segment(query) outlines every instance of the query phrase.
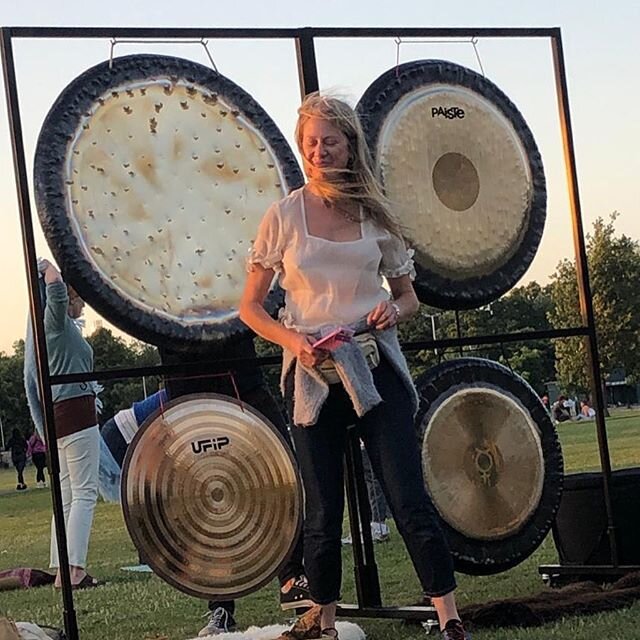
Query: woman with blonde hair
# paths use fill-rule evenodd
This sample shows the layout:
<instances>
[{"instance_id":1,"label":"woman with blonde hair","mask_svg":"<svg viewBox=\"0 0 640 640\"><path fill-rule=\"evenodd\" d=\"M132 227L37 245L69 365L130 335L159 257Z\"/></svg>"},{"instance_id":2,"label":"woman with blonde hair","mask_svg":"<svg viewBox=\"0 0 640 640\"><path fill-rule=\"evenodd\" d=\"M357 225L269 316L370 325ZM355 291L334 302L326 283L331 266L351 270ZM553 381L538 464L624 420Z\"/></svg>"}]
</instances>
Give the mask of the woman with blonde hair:
<instances>
[{"instance_id":1,"label":"woman with blonde hair","mask_svg":"<svg viewBox=\"0 0 640 640\"><path fill-rule=\"evenodd\" d=\"M335 618L341 583L341 531L344 506L343 462L347 426L354 425L363 441L424 590L436 607L445 640L463 640L466 636L457 612L454 596L455 583L452 560L435 511L423 483L418 445L413 423L418 398L397 337L397 324L415 313L419 305L410 280L414 265L373 171L362 128L353 109L340 99L313 94L305 99L299 110L296 138L308 183L272 205L262 220L249 259L249 272L240 308L241 318L258 334L283 348L282 388L294 426L293 436L305 490L305 566L312 598L322 606L321 638L337 638ZM263 302L276 274L285 293L285 306L277 322L264 309ZM386 278L391 294L382 285Z\"/></svg>"}]
</instances>

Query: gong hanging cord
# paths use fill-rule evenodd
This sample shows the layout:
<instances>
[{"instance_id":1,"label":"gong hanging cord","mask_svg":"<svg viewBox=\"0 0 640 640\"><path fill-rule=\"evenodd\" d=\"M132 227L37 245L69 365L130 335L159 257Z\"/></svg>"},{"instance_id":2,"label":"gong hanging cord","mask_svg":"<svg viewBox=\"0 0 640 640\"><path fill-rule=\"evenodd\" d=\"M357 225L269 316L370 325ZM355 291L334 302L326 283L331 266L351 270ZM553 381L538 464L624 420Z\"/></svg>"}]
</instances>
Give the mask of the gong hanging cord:
<instances>
[{"instance_id":1,"label":"gong hanging cord","mask_svg":"<svg viewBox=\"0 0 640 640\"><path fill-rule=\"evenodd\" d=\"M115 46L121 44L198 44L202 45L214 71L219 74L218 69L210 52L208 47L209 41L203 38L197 39L169 40L171 39L163 40L164 39L154 40L124 39L110 38L109 70L113 68L113 62Z\"/></svg>"},{"instance_id":2,"label":"gong hanging cord","mask_svg":"<svg viewBox=\"0 0 640 640\"><path fill-rule=\"evenodd\" d=\"M400 54L400 48L402 44L471 44L482 76L486 77L478 46L479 39L476 35L468 39L404 39L398 36L394 39L396 46L396 76L399 76Z\"/></svg>"},{"instance_id":3,"label":"gong hanging cord","mask_svg":"<svg viewBox=\"0 0 640 640\"><path fill-rule=\"evenodd\" d=\"M234 372L230 370L229 371L218 373L191 375L193 376L166 377L165 381L169 382L173 381L177 381L205 379L220 377L229 377L233 386L236 399L243 413L245 413L245 404L240 395ZM160 413L164 419L165 409L165 404L163 401L162 396L160 396Z\"/></svg>"}]
</instances>

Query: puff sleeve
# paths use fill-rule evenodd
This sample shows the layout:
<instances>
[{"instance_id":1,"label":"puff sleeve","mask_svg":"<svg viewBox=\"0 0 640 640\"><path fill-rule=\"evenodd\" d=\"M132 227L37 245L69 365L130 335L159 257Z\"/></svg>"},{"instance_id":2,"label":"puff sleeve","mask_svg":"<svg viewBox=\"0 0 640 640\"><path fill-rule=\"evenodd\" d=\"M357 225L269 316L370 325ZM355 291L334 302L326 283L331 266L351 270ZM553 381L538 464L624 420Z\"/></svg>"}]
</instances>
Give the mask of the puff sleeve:
<instances>
[{"instance_id":1,"label":"puff sleeve","mask_svg":"<svg viewBox=\"0 0 640 640\"><path fill-rule=\"evenodd\" d=\"M282 264L284 240L282 230L282 220L278 203L274 203L269 208L260 222L255 239L249 253L247 261L247 269L251 270L252 265L259 264L266 269L272 269L277 272L282 271Z\"/></svg>"},{"instance_id":2,"label":"puff sleeve","mask_svg":"<svg viewBox=\"0 0 640 640\"><path fill-rule=\"evenodd\" d=\"M414 252L412 249L408 249L403 238L394 234L387 232L383 238L379 241L379 245L382 255L379 271L381 275L387 278L397 278L408 274L413 281L416 275L413 258Z\"/></svg>"}]
</instances>

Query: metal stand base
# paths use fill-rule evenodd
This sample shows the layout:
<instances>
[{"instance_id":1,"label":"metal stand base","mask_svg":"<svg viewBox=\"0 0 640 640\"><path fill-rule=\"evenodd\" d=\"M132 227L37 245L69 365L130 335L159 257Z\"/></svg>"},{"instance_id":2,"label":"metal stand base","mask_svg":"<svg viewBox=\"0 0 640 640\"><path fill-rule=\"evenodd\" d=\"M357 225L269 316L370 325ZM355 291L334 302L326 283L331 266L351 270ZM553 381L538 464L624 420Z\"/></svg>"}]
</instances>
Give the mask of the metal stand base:
<instances>
[{"instance_id":1,"label":"metal stand base","mask_svg":"<svg viewBox=\"0 0 640 640\"><path fill-rule=\"evenodd\" d=\"M636 572L640 572L640 565L622 565L618 566L608 565L542 565L537 568L545 584L552 587L560 587L572 582L588 580L598 582L614 582L628 573Z\"/></svg>"},{"instance_id":2,"label":"metal stand base","mask_svg":"<svg viewBox=\"0 0 640 640\"><path fill-rule=\"evenodd\" d=\"M389 606L361 607L357 605L345 604L340 604L337 608L337 616L342 617L381 618L388 619L401 619L427 623L430 627L432 622L438 623L437 613L433 606L401 606L393 607Z\"/></svg>"}]
</instances>

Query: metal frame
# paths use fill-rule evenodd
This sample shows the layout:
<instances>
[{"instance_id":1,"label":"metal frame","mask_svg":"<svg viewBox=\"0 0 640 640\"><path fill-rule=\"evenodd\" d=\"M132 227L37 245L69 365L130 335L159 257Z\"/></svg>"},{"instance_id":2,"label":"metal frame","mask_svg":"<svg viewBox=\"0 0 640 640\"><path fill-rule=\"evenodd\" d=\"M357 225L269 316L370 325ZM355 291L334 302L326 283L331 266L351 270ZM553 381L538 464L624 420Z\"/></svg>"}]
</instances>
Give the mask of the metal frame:
<instances>
[{"instance_id":1,"label":"metal frame","mask_svg":"<svg viewBox=\"0 0 640 640\"><path fill-rule=\"evenodd\" d=\"M156 374L184 375L246 368L278 362L278 358L228 360L190 365L116 369L81 375L50 376L40 300L38 294L35 245L13 51L13 40L25 38L106 39L112 38L169 39L188 38L251 39L289 39L295 41L301 97L319 88L315 50L315 38L544 38L551 42L558 105L573 227L573 236L582 320L584 326L550 331L539 331L414 342L403 345L407 349L429 349L580 336L585 338L595 410L598 442L604 485L604 494L612 565L561 568L563 573L588 574L640 570L637 566L619 566L614 517L610 492L611 470L604 413L604 400L577 177L562 40L560 28L273 28L136 28L52 27L5 27L0 30L0 51L2 59L22 235L25 268L27 273L31 316L35 321L35 340L38 365L40 394L43 399L46 437L48 444L55 443L51 385L76 381L101 380ZM347 488L353 535L358 606L344 605L339 608L340 615L431 620L435 617L432 607L382 607L378 579L369 527L369 512L358 444L354 434L350 441L347 457ZM77 640L79 636L70 580L59 477L59 462L56 446L49 446L54 514L62 573L64 620L67 638ZM558 566L539 567L542 574L557 573Z\"/></svg>"}]
</instances>

